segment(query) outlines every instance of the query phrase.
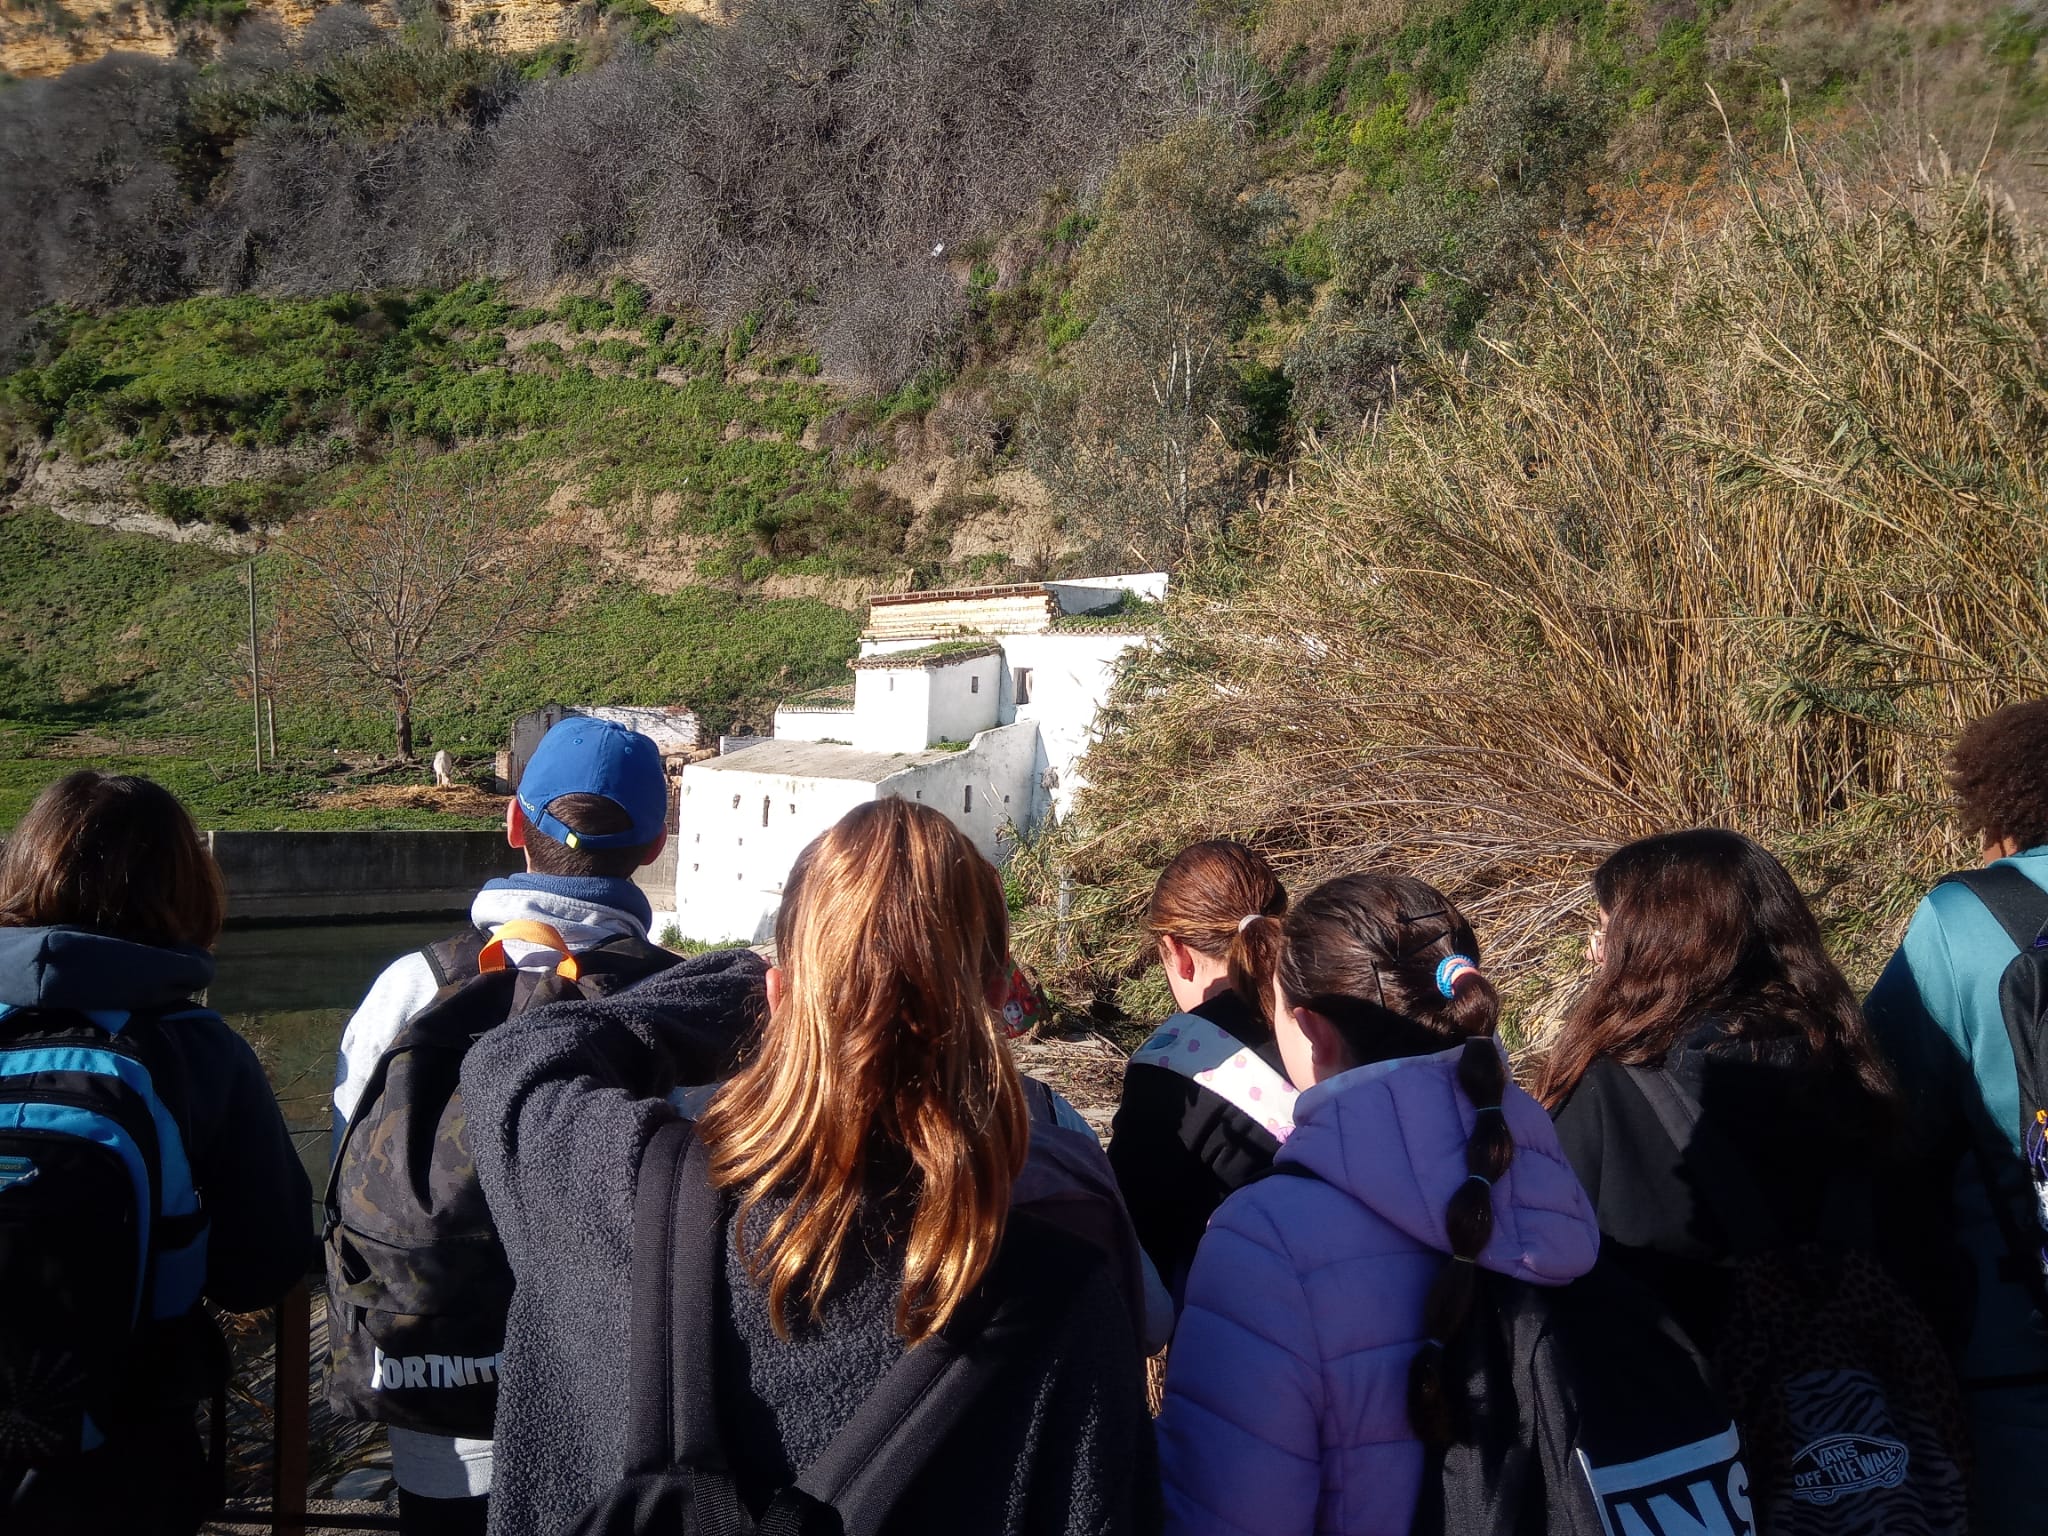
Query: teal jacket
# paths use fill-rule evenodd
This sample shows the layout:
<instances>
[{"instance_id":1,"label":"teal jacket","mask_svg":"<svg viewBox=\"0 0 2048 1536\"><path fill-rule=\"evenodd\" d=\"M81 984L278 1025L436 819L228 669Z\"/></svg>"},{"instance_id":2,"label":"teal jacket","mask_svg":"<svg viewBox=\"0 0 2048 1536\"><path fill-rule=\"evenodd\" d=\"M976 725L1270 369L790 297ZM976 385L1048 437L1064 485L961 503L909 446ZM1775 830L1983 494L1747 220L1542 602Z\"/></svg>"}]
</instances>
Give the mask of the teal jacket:
<instances>
[{"instance_id":1,"label":"teal jacket","mask_svg":"<svg viewBox=\"0 0 2048 1536\"><path fill-rule=\"evenodd\" d=\"M1958 884L1938 885L1920 904L1898 949L1865 1002L1866 1017L1898 1071L1919 1144L1952 1181L1955 1231L1975 1270L1975 1317L1961 1365L1966 1384L2040 1373L2048 1390L2048 1344L1992 1206L1976 1149L1987 1153L2015 1223L2032 1237L2032 1197L2020 1148L2019 1093L2015 1062L1999 1003L1999 983L2017 947L1975 895ZM2048 845L2006 860L2048 890Z\"/></svg>"}]
</instances>

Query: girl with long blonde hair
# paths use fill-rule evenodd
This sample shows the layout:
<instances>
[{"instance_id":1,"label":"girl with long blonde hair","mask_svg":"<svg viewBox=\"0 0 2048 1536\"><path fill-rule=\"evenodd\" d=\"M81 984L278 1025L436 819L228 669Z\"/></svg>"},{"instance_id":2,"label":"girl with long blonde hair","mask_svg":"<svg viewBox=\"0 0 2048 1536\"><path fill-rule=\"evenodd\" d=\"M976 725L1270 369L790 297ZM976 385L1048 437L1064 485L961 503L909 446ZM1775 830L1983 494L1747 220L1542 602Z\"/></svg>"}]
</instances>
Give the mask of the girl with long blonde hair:
<instances>
[{"instance_id":1,"label":"girl with long blonde hair","mask_svg":"<svg viewBox=\"0 0 2048 1536\"><path fill-rule=\"evenodd\" d=\"M936 1440L879 1528L883 1536L934 1531L1044 1536L1153 1530L1158 1522L1156 1464L1131 1313L1099 1250L1012 1205L1032 1134L1025 1095L996 1014L1009 979L1007 915L997 872L941 813L889 798L857 808L806 848L788 877L776 930L777 964L762 977L768 1018L692 1130L706 1203L721 1230L715 1297L690 1359L708 1364L724 1468L750 1520L817 1464L863 1404L907 1357L939 1350L996 1363L974 1395L935 1428ZM477 1044L464 1082L531 1129L507 1128L512 1143L550 1132L587 1141L602 1134L589 1117L620 1114L600 1020L667 982L662 978L606 1002L538 1010ZM627 1471L622 1407L599 1384L567 1405L551 1382L553 1424L594 1413L608 1426L601 1441L568 1454L536 1445L589 1500ZM534 1216L558 1215L565 1230L590 1228L589 1211L515 1212L508 1244L518 1278L499 1431L518 1404L521 1305L570 1309L567 1294L539 1303L520 1253L558 1237ZM629 1314L629 1249L646 1235L605 1232L581 1249L575 1278L589 1310ZM612 1133L638 1149L679 1139L665 1095L687 1069L649 1072L642 1099ZM478 1154L488 1195L518 1205L525 1171L548 1184L540 1142L526 1155ZM504 1510L504 1531L553 1530L579 1506L564 1486ZM541 1037L577 1027L593 1037L582 1094L545 1103L569 1050ZM610 1378L630 1397L648 1364L611 1328L629 1364ZM633 1033L660 1041L680 1021L648 1019ZM536 1255L536 1268L560 1271L559 1254ZM609 1476L575 1469L596 1455ZM676 1210L693 1198L686 1168ZM631 1193L612 1220L633 1221Z\"/></svg>"}]
</instances>

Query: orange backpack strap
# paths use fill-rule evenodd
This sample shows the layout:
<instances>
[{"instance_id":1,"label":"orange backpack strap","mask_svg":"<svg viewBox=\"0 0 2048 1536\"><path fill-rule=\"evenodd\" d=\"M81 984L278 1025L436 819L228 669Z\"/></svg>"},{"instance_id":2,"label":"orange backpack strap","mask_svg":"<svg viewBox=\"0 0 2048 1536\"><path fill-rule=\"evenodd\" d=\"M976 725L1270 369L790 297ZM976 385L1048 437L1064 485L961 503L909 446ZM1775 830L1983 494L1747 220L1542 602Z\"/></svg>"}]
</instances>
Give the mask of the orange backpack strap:
<instances>
[{"instance_id":1,"label":"orange backpack strap","mask_svg":"<svg viewBox=\"0 0 2048 1536\"><path fill-rule=\"evenodd\" d=\"M518 940L544 946L561 954L563 958L556 966L555 973L564 979L575 981L581 977L581 966L558 931L549 924L530 920L518 920L496 927L479 955L478 966L480 974L509 968L504 947L506 940Z\"/></svg>"}]
</instances>

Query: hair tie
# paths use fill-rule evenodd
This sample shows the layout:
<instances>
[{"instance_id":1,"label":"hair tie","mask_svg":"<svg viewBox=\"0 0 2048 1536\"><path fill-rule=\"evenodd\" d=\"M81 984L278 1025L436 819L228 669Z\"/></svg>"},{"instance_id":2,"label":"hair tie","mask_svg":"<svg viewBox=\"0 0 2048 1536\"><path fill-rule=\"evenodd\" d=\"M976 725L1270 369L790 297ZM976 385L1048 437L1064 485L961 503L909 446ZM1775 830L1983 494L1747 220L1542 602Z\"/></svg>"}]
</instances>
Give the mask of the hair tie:
<instances>
[{"instance_id":1,"label":"hair tie","mask_svg":"<svg viewBox=\"0 0 2048 1536\"><path fill-rule=\"evenodd\" d=\"M1237 930L1240 934L1266 914L1255 912L1241 917L1237 925Z\"/></svg>"},{"instance_id":2,"label":"hair tie","mask_svg":"<svg viewBox=\"0 0 2048 1536\"><path fill-rule=\"evenodd\" d=\"M1491 1180L1484 1176L1477 1173L1468 1173L1466 1182L1476 1181L1479 1182L1490 1190L1493 1186Z\"/></svg>"},{"instance_id":3,"label":"hair tie","mask_svg":"<svg viewBox=\"0 0 2048 1536\"><path fill-rule=\"evenodd\" d=\"M1462 954L1453 954L1440 961L1435 971L1435 983L1443 998L1453 998L1457 981L1467 974L1478 974L1478 966L1474 960Z\"/></svg>"},{"instance_id":4,"label":"hair tie","mask_svg":"<svg viewBox=\"0 0 2048 1536\"><path fill-rule=\"evenodd\" d=\"M1504 1104L1491 1104L1475 1107L1475 1116L1489 1113L1504 1114Z\"/></svg>"},{"instance_id":5,"label":"hair tie","mask_svg":"<svg viewBox=\"0 0 2048 1536\"><path fill-rule=\"evenodd\" d=\"M1476 1266L1478 1256L1453 1253L1452 1261Z\"/></svg>"}]
</instances>

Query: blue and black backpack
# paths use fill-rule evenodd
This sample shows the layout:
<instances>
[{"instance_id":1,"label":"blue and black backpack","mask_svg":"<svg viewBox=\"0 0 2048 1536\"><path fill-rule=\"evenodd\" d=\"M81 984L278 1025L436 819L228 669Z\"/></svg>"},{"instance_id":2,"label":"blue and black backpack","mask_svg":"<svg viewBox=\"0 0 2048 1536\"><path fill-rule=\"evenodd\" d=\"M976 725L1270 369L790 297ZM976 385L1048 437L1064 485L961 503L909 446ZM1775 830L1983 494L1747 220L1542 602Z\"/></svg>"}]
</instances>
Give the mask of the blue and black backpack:
<instances>
[{"instance_id":1,"label":"blue and black backpack","mask_svg":"<svg viewBox=\"0 0 2048 1536\"><path fill-rule=\"evenodd\" d=\"M188 1157L183 1059L163 1042L161 1024L191 1010L145 1014L0 1007L0 1495L35 1470L98 1447L149 1392L155 1338L195 1313L206 1274L207 1222Z\"/></svg>"}]
</instances>

